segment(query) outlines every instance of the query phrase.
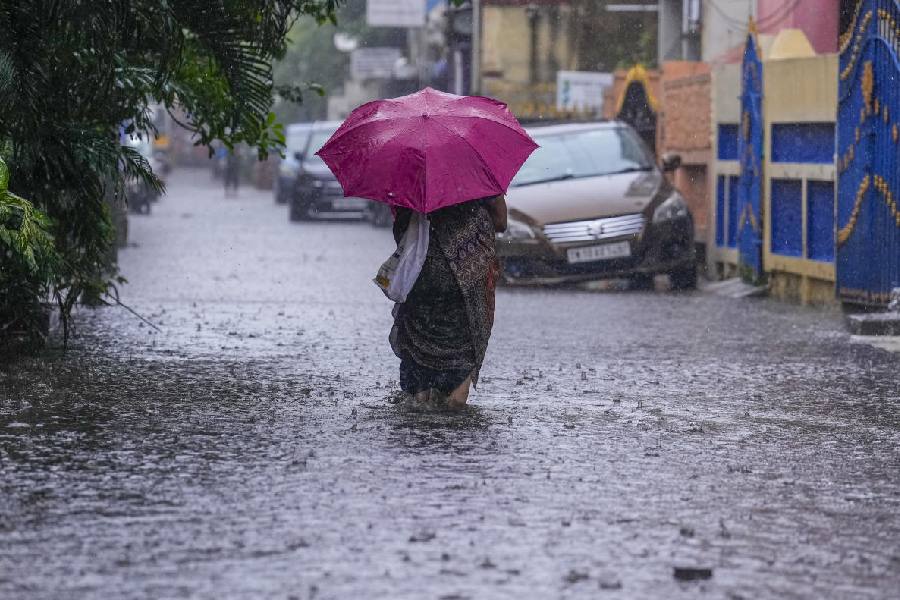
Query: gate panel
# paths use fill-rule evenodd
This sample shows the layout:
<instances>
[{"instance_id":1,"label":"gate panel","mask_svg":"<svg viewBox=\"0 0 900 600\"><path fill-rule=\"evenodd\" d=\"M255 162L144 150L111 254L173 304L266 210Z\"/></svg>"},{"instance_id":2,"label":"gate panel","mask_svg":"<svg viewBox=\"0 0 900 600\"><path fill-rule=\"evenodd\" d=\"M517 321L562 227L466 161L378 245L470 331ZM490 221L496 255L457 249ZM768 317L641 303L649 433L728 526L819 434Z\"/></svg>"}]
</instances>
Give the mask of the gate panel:
<instances>
[{"instance_id":1,"label":"gate panel","mask_svg":"<svg viewBox=\"0 0 900 600\"><path fill-rule=\"evenodd\" d=\"M891 289L900 287L900 149L900 62L900 3L896 0L860 0L850 27L842 37L840 63L837 147L838 189L836 259L839 298L848 302L882 305L889 301Z\"/></svg>"},{"instance_id":2,"label":"gate panel","mask_svg":"<svg viewBox=\"0 0 900 600\"><path fill-rule=\"evenodd\" d=\"M755 34L752 27L745 46L742 68L741 117L739 144L740 177L738 184L738 198L739 214L737 226L739 261L743 277L753 282L759 281L762 276L762 215L761 206L763 145L762 82L762 63Z\"/></svg>"}]
</instances>

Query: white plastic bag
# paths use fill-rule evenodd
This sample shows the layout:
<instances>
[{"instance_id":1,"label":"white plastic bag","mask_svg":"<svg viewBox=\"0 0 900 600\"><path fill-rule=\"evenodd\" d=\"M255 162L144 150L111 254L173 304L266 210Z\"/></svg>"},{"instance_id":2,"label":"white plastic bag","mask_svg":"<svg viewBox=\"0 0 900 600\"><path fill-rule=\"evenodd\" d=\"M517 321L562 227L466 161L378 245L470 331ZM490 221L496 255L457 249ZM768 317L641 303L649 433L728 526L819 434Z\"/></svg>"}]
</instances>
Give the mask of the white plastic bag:
<instances>
[{"instance_id":1,"label":"white plastic bag","mask_svg":"<svg viewBox=\"0 0 900 600\"><path fill-rule=\"evenodd\" d=\"M405 302L420 273L428 251L430 224L426 215L417 212L413 212L406 230L398 245L396 250L380 267L374 281L387 297L397 303Z\"/></svg>"}]
</instances>

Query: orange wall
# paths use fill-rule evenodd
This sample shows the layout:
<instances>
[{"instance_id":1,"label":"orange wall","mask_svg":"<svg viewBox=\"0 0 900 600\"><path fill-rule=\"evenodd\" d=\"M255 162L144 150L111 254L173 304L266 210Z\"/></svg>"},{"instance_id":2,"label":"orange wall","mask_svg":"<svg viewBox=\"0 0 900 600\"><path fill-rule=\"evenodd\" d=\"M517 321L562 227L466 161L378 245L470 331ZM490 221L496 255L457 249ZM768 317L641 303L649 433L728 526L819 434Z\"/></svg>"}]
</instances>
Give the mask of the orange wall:
<instances>
[{"instance_id":1,"label":"orange wall","mask_svg":"<svg viewBox=\"0 0 900 600\"><path fill-rule=\"evenodd\" d=\"M672 179L675 186L682 192L694 217L695 232L697 241L705 240L708 224L708 207L707 164L710 159L711 133L711 82L709 65L701 62L671 61L663 64L660 90L660 111L657 127L657 153L673 152L682 156L682 167L675 172Z\"/></svg>"},{"instance_id":2,"label":"orange wall","mask_svg":"<svg viewBox=\"0 0 900 600\"><path fill-rule=\"evenodd\" d=\"M710 67L704 62L670 61L663 64L660 99L660 116L657 129L657 146L659 153L670 151L681 154L685 163L702 164L708 162L710 143Z\"/></svg>"}]
</instances>

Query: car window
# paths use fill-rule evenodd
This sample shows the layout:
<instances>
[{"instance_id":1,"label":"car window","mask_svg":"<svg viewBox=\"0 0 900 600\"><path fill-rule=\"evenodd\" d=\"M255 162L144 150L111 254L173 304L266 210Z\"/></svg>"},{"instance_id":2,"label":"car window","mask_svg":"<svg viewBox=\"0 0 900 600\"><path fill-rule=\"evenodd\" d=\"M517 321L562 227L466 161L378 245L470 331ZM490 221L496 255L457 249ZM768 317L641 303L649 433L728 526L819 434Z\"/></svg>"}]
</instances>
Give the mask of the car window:
<instances>
[{"instance_id":1,"label":"car window","mask_svg":"<svg viewBox=\"0 0 900 600\"><path fill-rule=\"evenodd\" d=\"M337 129L337 127L332 128L315 130L311 133L304 159L305 160L311 163L317 163L324 164L323 160L314 154L330 139Z\"/></svg>"},{"instance_id":2,"label":"car window","mask_svg":"<svg viewBox=\"0 0 900 600\"><path fill-rule=\"evenodd\" d=\"M653 168L653 162L634 133L628 128L617 127L540 135L540 132L532 132L534 139L540 146L529 158L512 181L513 186L530 184L561 179L597 176L632 170L648 170Z\"/></svg>"},{"instance_id":3,"label":"car window","mask_svg":"<svg viewBox=\"0 0 900 600\"><path fill-rule=\"evenodd\" d=\"M308 129L301 129L303 130L288 131L286 138L286 148L291 153L303 150L309 137L310 133Z\"/></svg>"}]
</instances>

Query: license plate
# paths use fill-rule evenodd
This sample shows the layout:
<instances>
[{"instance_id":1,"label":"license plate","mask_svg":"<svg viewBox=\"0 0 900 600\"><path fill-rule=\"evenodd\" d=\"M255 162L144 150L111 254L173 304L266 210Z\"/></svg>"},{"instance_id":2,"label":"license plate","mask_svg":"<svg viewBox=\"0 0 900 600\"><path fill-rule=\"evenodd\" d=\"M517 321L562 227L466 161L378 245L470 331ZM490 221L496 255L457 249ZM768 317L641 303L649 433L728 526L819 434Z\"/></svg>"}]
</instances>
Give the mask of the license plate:
<instances>
[{"instance_id":1,"label":"license plate","mask_svg":"<svg viewBox=\"0 0 900 600\"><path fill-rule=\"evenodd\" d=\"M631 256L630 242L625 241L613 243L584 247L572 248L567 251L568 263L579 263L618 258Z\"/></svg>"},{"instance_id":2,"label":"license plate","mask_svg":"<svg viewBox=\"0 0 900 600\"><path fill-rule=\"evenodd\" d=\"M332 205L335 210L363 210L367 207L368 201L362 198L348 197L341 197L333 200Z\"/></svg>"}]
</instances>

